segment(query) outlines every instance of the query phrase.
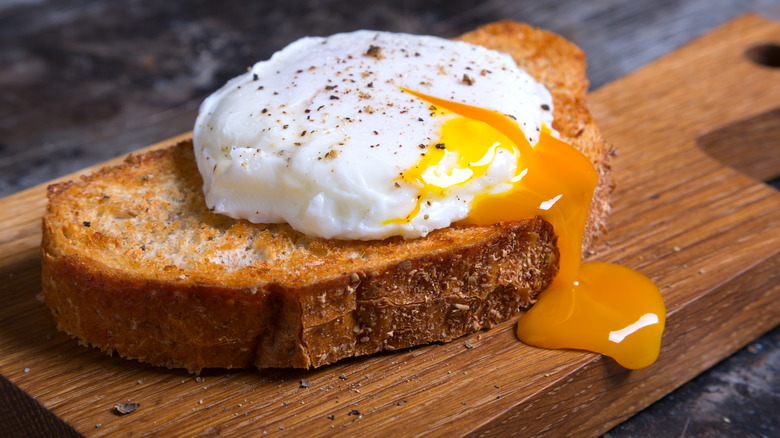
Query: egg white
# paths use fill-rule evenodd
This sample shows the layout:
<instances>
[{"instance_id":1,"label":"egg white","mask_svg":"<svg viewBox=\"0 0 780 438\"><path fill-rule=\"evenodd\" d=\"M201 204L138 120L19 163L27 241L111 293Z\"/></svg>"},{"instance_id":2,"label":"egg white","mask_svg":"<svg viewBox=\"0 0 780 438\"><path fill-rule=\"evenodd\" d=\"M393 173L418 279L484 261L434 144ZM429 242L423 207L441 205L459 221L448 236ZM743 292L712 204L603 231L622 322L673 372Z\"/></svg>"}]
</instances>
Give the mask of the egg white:
<instances>
[{"instance_id":1,"label":"egg white","mask_svg":"<svg viewBox=\"0 0 780 438\"><path fill-rule=\"evenodd\" d=\"M399 176L420 160L423 145L430 148L441 135L441 125L456 114L433 114L430 104L405 92L404 88L445 99L497 111L514 117L532 145L537 143L542 123L552 127L552 99L548 91L514 63L510 56L470 44L433 37L372 31L359 31L326 37L309 37L298 40L234 79L203 101L194 129L194 146L198 166L203 178L206 203L213 211L257 223L288 223L295 229L311 236L345 239L382 239L390 236L419 237L467 216L472 199L482 193L506 190L516 171L516 157L505 149L498 149L486 175L452 186L443 194L430 194L410 221L395 221L414 210L421 187L400 180Z\"/></svg>"}]
</instances>

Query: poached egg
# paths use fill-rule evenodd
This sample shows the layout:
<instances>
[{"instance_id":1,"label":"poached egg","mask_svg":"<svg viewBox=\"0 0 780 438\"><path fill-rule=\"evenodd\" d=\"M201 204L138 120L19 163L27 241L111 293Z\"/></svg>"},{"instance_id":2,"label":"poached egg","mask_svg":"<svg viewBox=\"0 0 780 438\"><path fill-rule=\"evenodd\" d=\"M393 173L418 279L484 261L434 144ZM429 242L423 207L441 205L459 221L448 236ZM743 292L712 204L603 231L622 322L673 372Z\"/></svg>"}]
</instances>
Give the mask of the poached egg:
<instances>
[{"instance_id":1,"label":"poached egg","mask_svg":"<svg viewBox=\"0 0 780 438\"><path fill-rule=\"evenodd\" d=\"M466 43L425 36L359 30L327 37L308 37L297 41L230 81L203 102L194 130L194 144L207 204L215 212L257 223L288 223L295 229L310 236L344 239L382 239L397 235L408 238L421 237L467 216L475 196L508 190L518 171L516 150L485 124L456 114L420 97L420 93L495 111L515 120L531 145L538 143L543 126L552 126L553 102L549 92L505 54Z\"/></svg>"}]
</instances>

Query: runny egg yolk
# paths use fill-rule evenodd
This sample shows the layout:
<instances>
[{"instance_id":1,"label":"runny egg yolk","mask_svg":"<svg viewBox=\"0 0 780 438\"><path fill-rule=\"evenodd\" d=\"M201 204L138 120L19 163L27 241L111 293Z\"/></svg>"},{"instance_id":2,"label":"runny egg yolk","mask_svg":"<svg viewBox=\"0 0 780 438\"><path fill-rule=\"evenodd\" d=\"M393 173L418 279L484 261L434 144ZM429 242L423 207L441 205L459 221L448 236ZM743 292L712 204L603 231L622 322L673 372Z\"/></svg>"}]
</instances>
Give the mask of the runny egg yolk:
<instances>
[{"instance_id":1,"label":"runny egg yolk","mask_svg":"<svg viewBox=\"0 0 780 438\"><path fill-rule=\"evenodd\" d=\"M590 160L572 146L554 137L548 129L543 129L538 143L533 148L515 121L499 113L406 90L417 97L461 116L445 122L442 129L442 139L411 169L402 175L403 180L416 182L422 185L420 200L430 193L442 193L452 186L484 174L498 148L503 148L517 156L517 170L510 189L497 194L482 194L474 200L469 215L462 223L480 225L525 219L539 215L552 224L558 237L559 270L552 283L519 321L516 334L525 343L545 348L566 348L588 350L612 357L621 365L630 369L639 369L650 365L657 359L666 316L664 303L656 285L642 274L620 265L598 262L581 263L581 244L592 195L598 181L598 175ZM448 159L456 159L458 164L448 171L438 171L437 166ZM420 202L405 220L418 214Z\"/></svg>"}]
</instances>

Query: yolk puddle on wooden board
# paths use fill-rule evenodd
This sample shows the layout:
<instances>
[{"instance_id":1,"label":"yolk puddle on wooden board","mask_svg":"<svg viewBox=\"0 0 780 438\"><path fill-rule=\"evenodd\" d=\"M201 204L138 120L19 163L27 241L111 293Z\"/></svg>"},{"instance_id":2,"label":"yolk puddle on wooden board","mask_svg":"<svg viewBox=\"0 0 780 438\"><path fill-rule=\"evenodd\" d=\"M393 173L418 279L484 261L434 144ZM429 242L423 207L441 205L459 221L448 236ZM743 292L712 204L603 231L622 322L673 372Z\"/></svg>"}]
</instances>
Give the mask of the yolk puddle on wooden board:
<instances>
[{"instance_id":1,"label":"yolk puddle on wooden board","mask_svg":"<svg viewBox=\"0 0 780 438\"><path fill-rule=\"evenodd\" d=\"M536 303L518 320L517 335L524 343L544 348L559 349L564 348L588 350L612 357L621 365L632 370L645 367L657 360L666 314L659 288L643 275L622 265L599 262L581 263L581 242L592 196L599 177L590 160L574 147L558 139L545 126L541 133L539 142L532 147L515 121L497 112L449 101L409 90L404 90L436 106L463 116L447 120L442 129L442 139L436 143L447 147L432 147L416 165L402 176L403 180L422 183L421 198L429 191L441 191L485 173L497 147L506 149L518 157L517 173L509 190L501 193L480 195L473 202L471 212L461 223L478 225L525 219L539 215L551 223L558 238L560 268L551 285L541 293ZM434 174L433 170L447 155L457 153L458 166L445 175ZM407 220L419 212L419 204L408 216L399 220Z\"/></svg>"}]
</instances>

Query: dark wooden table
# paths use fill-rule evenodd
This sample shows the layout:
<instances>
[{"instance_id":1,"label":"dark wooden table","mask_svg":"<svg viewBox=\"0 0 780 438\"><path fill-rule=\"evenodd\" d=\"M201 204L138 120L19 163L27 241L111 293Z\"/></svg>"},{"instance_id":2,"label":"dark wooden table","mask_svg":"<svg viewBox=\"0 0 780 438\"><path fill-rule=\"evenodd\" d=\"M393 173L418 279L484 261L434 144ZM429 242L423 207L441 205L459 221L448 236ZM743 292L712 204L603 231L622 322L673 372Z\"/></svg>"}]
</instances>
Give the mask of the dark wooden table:
<instances>
[{"instance_id":1,"label":"dark wooden table","mask_svg":"<svg viewBox=\"0 0 780 438\"><path fill-rule=\"evenodd\" d=\"M384 2L287 0L282 2L129 1L45 1L5 0L0 3L0 197L190 130L201 99L252 64L299 37L365 28L454 36L487 22L505 19L522 20L559 33L580 45L588 55L592 90L619 78L744 12L755 12L780 22L780 2L767 0L613 1L566 2L561 0L520 2L502 0L480 2L460 0ZM776 436L780 435L780 347L780 331L777 327L736 354L607 433L610 437L663 436ZM0 435L78 435L0 375Z\"/></svg>"}]
</instances>

